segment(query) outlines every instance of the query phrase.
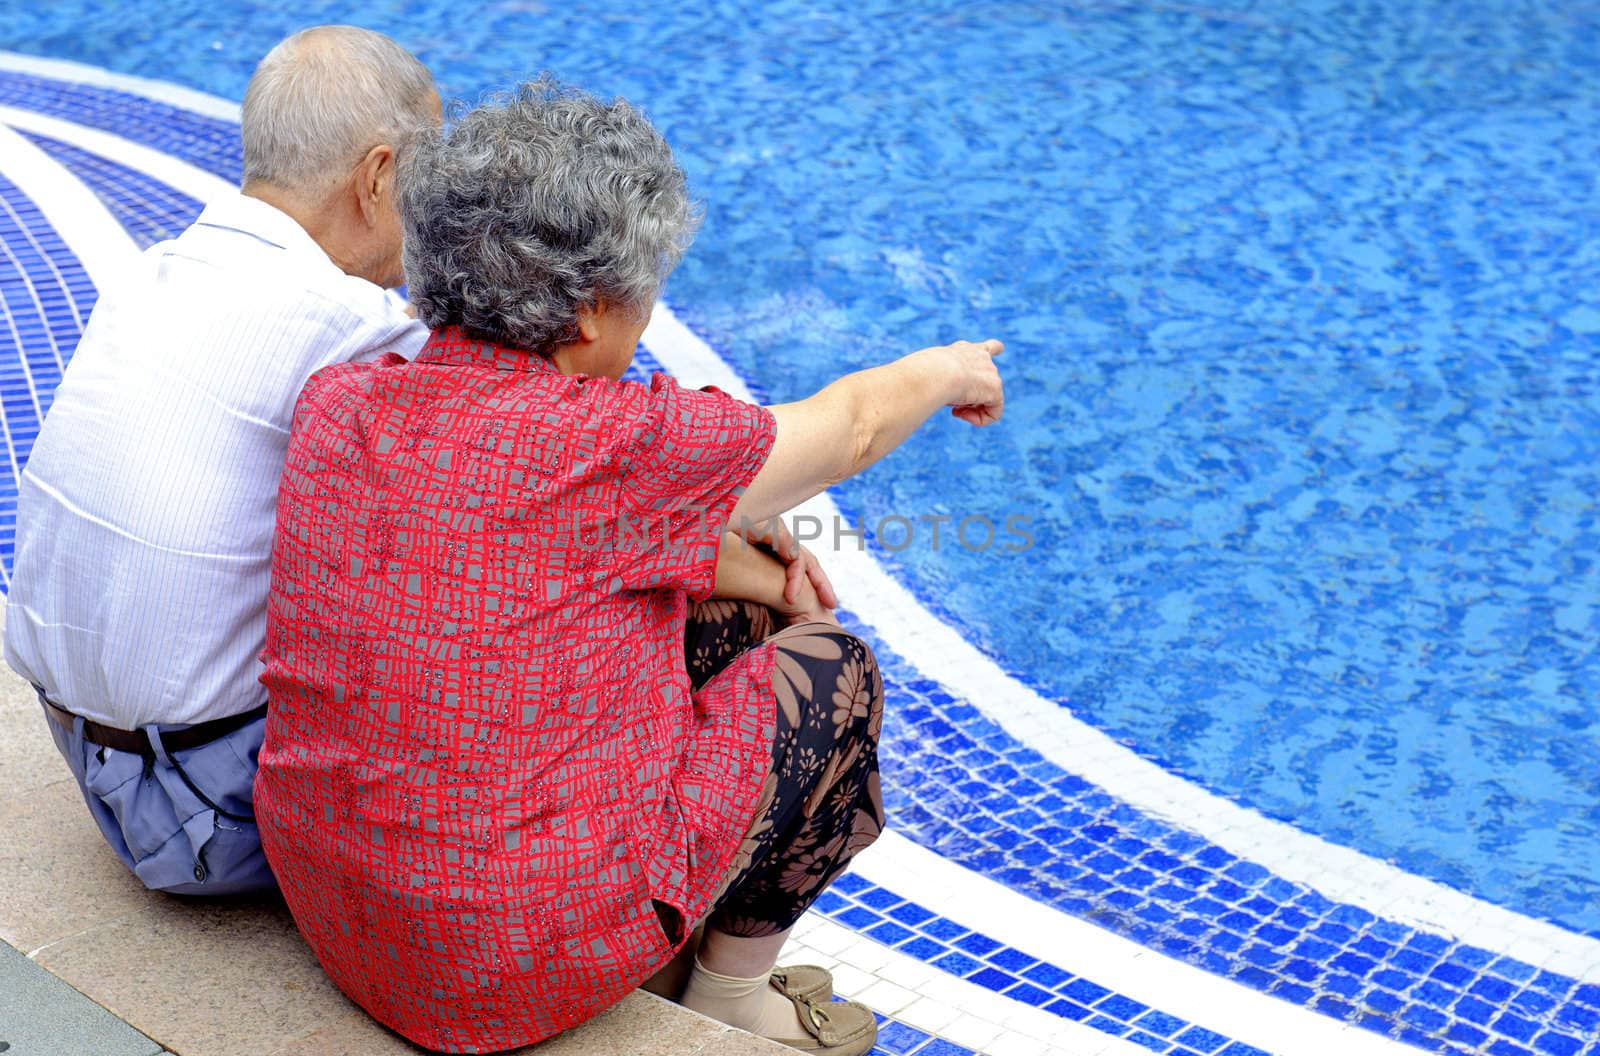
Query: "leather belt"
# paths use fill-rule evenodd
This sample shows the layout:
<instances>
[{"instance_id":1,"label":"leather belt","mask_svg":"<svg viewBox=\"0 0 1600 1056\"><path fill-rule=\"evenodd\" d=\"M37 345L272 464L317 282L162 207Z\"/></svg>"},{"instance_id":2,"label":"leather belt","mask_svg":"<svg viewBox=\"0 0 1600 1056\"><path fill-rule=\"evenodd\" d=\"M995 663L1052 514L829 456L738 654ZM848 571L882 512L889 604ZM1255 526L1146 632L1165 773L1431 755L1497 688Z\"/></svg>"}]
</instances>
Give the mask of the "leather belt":
<instances>
[{"instance_id":1,"label":"leather belt","mask_svg":"<svg viewBox=\"0 0 1600 1056\"><path fill-rule=\"evenodd\" d=\"M264 716L268 707L264 704L250 711L161 732L156 735L168 755L208 744ZM146 735L142 732L122 730L85 719L83 723L83 738L90 743L154 760L156 754ZM41 696L47 712L53 721L70 731L78 717Z\"/></svg>"}]
</instances>

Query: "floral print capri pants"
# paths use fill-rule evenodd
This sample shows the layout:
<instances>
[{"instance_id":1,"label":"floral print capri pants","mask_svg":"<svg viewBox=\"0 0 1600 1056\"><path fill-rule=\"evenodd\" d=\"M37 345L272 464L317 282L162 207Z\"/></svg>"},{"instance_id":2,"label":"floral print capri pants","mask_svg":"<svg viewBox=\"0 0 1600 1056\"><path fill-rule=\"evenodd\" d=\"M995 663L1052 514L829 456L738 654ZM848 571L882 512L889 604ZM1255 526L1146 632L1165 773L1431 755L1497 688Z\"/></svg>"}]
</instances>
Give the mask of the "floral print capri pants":
<instances>
[{"instance_id":1,"label":"floral print capri pants","mask_svg":"<svg viewBox=\"0 0 1600 1056\"><path fill-rule=\"evenodd\" d=\"M877 744L882 721L883 687L875 658L863 640L831 623L809 622L775 631L775 617L769 608L748 601L713 601L692 605L686 627L686 662L691 681L697 689L747 648L773 649L771 687L777 727L770 770L761 791L751 826L733 862L707 923L727 934L752 937L775 934L790 928L859 851L877 839L884 822L877 759Z\"/></svg>"}]
</instances>

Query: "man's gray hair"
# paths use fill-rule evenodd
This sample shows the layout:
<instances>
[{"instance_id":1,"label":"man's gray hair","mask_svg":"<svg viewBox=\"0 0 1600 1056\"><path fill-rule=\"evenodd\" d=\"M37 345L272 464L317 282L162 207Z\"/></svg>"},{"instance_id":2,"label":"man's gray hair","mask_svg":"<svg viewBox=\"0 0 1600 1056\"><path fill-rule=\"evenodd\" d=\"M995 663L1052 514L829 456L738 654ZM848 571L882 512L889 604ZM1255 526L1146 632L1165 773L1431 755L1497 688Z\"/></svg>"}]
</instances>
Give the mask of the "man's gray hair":
<instances>
[{"instance_id":1,"label":"man's gray hair","mask_svg":"<svg viewBox=\"0 0 1600 1056\"><path fill-rule=\"evenodd\" d=\"M400 207L405 226L404 260L410 300L429 327L458 325L481 340L542 354L578 339L578 308L619 307L638 319L646 316L664 280L690 243L698 218L688 195L686 180L665 141L640 112L620 98L607 104L588 94L561 86L547 77L494 96L460 117L447 133L421 137L400 170Z\"/></svg>"},{"instance_id":2,"label":"man's gray hair","mask_svg":"<svg viewBox=\"0 0 1600 1056\"><path fill-rule=\"evenodd\" d=\"M280 42L259 63L245 93L241 122L245 182L259 181L294 191L317 193L330 189L374 146L387 143L397 149L420 128L433 124L438 97L431 74L415 57L386 35L354 26L332 25L308 28Z\"/></svg>"}]
</instances>

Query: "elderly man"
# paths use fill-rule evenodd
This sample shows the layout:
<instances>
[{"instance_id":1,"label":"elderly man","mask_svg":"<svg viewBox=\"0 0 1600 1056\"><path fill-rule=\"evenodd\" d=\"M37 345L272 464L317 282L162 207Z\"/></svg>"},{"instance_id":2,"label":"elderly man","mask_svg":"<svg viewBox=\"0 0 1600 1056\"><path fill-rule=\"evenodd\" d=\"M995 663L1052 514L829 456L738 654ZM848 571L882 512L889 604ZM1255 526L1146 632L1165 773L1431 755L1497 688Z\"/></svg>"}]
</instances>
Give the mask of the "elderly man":
<instances>
[{"instance_id":1,"label":"elderly man","mask_svg":"<svg viewBox=\"0 0 1600 1056\"><path fill-rule=\"evenodd\" d=\"M440 101L429 72L394 40L353 26L323 26L289 37L263 58L247 89L241 121L245 179L240 193L212 202L186 232L147 251L136 274L101 296L21 479L15 574L5 619L6 659L39 690L50 728L108 842L147 887L184 894L223 894L272 886L254 822L251 793L267 698L259 681L276 497L295 399L307 377L326 364L416 353L427 333L388 288L402 282L401 228L393 197L397 151L412 131L440 122Z\"/></svg>"}]
</instances>

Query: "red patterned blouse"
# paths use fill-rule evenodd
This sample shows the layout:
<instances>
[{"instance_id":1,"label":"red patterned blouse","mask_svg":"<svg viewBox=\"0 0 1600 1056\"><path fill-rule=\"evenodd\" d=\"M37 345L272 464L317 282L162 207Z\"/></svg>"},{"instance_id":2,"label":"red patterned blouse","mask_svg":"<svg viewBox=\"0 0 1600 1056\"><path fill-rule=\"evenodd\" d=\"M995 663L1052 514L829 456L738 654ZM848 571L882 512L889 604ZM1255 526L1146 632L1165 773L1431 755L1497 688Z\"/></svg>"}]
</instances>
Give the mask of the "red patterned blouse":
<instances>
[{"instance_id":1,"label":"red patterned blouse","mask_svg":"<svg viewBox=\"0 0 1600 1056\"><path fill-rule=\"evenodd\" d=\"M682 651L687 598L710 595L719 537L738 495L768 457L775 432L771 413L714 391L685 390L662 374L645 385L561 374L545 357L494 347L445 329L414 360L333 366L312 377L299 402L280 494L263 679L271 704L254 797L263 843L297 924L333 981L380 1021L426 1047L463 1052L493 1051L542 1039L604 1010L672 955L651 900L671 904L690 922L703 915L745 832L770 756L773 721L756 693L691 694Z\"/></svg>"}]
</instances>

